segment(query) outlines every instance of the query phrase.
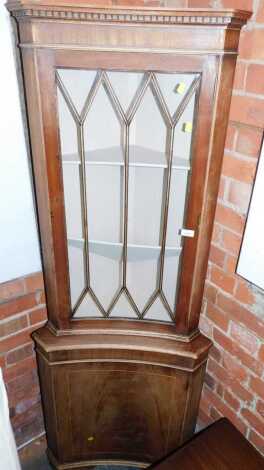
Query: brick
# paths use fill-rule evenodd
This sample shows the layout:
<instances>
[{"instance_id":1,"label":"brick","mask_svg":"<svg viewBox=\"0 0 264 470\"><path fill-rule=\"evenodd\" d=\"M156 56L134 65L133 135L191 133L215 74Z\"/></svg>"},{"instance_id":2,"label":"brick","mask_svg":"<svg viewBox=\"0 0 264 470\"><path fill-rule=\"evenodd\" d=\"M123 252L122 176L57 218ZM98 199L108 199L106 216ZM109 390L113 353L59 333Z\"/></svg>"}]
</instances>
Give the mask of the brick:
<instances>
[{"instance_id":1,"label":"brick","mask_svg":"<svg viewBox=\"0 0 264 470\"><path fill-rule=\"evenodd\" d=\"M23 400L18 403L15 408L15 415L18 415L24 413L41 401L40 395L39 393L28 399Z\"/></svg>"},{"instance_id":2,"label":"brick","mask_svg":"<svg viewBox=\"0 0 264 470\"><path fill-rule=\"evenodd\" d=\"M218 224L214 224L212 238L212 243L216 243L217 244L221 242L222 234L222 227Z\"/></svg>"},{"instance_id":3,"label":"brick","mask_svg":"<svg viewBox=\"0 0 264 470\"><path fill-rule=\"evenodd\" d=\"M263 322L255 315L247 309L241 305L234 299L228 296L221 292L219 292L217 296L217 305L223 310L229 314L231 318L232 318L243 324L246 328L252 331L259 337L264 337L264 326Z\"/></svg>"},{"instance_id":4,"label":"brick","mask_svg":"<svg viewBox=\"0 0 264 470\"><path fill-rule=\"evenodd\" d=\"M246 328L242 327L236 323L232 322L231 323L231 329L230 334L233 339L240 345L246 349L251 353L254 354L258 351L259 345L259 341L256 336L255 336L249 332Z\"/></svg>"},{"instance_id":5,"label":"brick","mask_svg":"<svg viewBox=\"0 0 264 470\"><path fill-rule=\"evenodd\" d=\"M14 319L11 319L0 324L0 339L10 335L15 333L21 330L26 328L28 325L28 319L26 315L22 315Z\"/></svg>"},{"instance_id":6,"label":"brick","mask_svg":"<svg viewBox=\"0 0 264 470\"><path fill-rule=\"evenodd\" d=\"M226 331L228 330L229 320L228 316L214 305L209 302L208 301L206 312L207 317L217 326L221 329L221 330Z\"/></svg>"},{"instance_id":7,"label":"brick","mask_svg":"<svg viewBox=\"0 0 264 470\"><path fill-rule=\"evenodd\" d=\"M234 394L236 396L241 400L245 402L245 404L249 405L253 402L254 398L253 394L243 386L237 381L236 380L231 383L230 384L230 388Z\"/></svg>"},{"instance_id":8,"label":"brick","mask_svg":"<svg viewBox=\"0 0 264 470\"><path fill-rule=\"evenodd\" d=\"M215 303L217 294L217 290L215 286L211 284L207 281L206 280L204 292L204 297L208 300L213 303Z\"/></svg>"},{"instance_id":9,"label":"brick","mask_svg":"<svg viewBox=\"0 0 264 470\"><path fill-rule=\"evenodd\" d=\"M250 410L246 408L245 408L241 410L241 414L255 430L259 433L263 435L264 429L264 420L260 418Z\"/></svg>"},{"instance_id":10,"label":"brick","mask_svg":"<svg viewBox=\"0 0 264 470\"><path fill-rule=\"evenodd\" d=\"M250 384L250 386L251 390L261 398L264 399L264 380L262 380L259 378L255 377L251 377Z\"/></svg>"},{"instance_id":11,"label":"brick","mask_svg":"<svg viewBox=\"0 0 264 470\"><path fill-rule=\"evenodd\" d=\"M250 159L250 161L242 159L238 157L233 156L229 153L225 153L223 161L222 174L226 176L242 182L252 184L254 180L256 168L256 160Z\"/></svg>"},{"instance_id":12,"label":"brick","mask_svg":"<svg viewBox=\"0 0 264 470\"><path fill-rule=\"evenodd\" d=\"M237 127L231 123L229 123L228 126L226 138L225 145L226 148L230 150L234 149L235 143L236 138L238 131Z\"/></svg>"},{"instance_id":13,"label":"brick","mask_svg":"<svg viewBox=\"0 0 264 470\"><path fill-rule=\"evenodd\" d=\"M259 0L258 8L257 12L256 17L257 22L264 23L264 0Z\"/></svg>"},{"instance_id":14,"label":"brick","mask_svg":"<svg viewBox=\"0 0 264 470\"><path fill-rule=\"evenodd\" d=\"M0 358L0 368L4 369L6 366L6 359L4 355L1 355Z\"/></svg>"},{"instance_id":15,"label":"brick","mask_svg":"<svg viewBox=\"0 0 264 470\"><path fill-rule=\"evenodd\" d=\"M255 297L252 291L249 283L243 281L239 281L237 284L236 290L235 293L235 298L240 302L249 305L253 305L255 302Z\"/></svg>"},{"instance_id":16,"label":"brick","mask_svg":"<svg viewBox=\"0 0 264 470\"><path fill-rule=\"evenodd\" d=\"M242 241L241 235L236 234L226 229L224 231L223 229L222 242L222 247L228 252L235 255L238 255L241 245L241 239Z\"/></svg>"},{"instance_id":17,"label":"brick","mask_svg":"<svg viewBox=\"0 0 264 470\"><path fill-rule=\"evenodd\" d=\"M211 374L222 383L226 385L227 387L230 383L230 379L232 379L232 378L226 369L218 364L213 360L210 357L207 364L207 371Z\"/></svg>"},{"instance_id":18,"label":"brick","mask_svg":"<svg viewBox=\"0 0 264 470\"><path fill-rule=\"evenodd\" d=\"M217 386L216 390L217 394L221 397L223 397L224 393L224 388L221 383L218 383Z\"/></svg>"},{"instance_id":19,"label":"brick","mask_svg":"<svg viewBox=\"0 0 264 470\"><path fill-rule=\"evenodd\" d=\"M31 422L19 427L18 429L15 429L15 437L17 446L19 446L28 442L33 439L37 436L44 431L44 426L43 419L42 415L38 414Z\"/></svg>"},{"instance_id":20,"label":"brick","mask_svg":"<svg viewBox=\"0 0 264 470\"><path fill-rule=\"evenodd\" d=\"M209 400L207 398L204 393L204 388L203 386L201 397L201 408L203 409L204 413L206 413L209 417L209 413L211 405Z\"/></svg>"},{"instance_id":21,"label":"brick","mask_svg":"<svg viewBox=\"0 0 264 470\"><path fill-rule=\"evenodd\" d=\"M229 354L225 352L223 354L222 364L225 369L230 377L235 379L241 382L245 382L246 381L248 377L248 373L247 371L241 363L240 364L236 358L237 357L233 357Z\"/></svg>"},{"instance_id":22,"label":"brick","mask_svg":"<svg viewBox=\"0 0 264 470\"><path fill-rule=\"evenodd\" d=\"M264 100L256 97L249 96L233 95L231 103L230 116L230 120L238 122L252 126L257 127L264 128ZM263 53L264 57L264 48L262 46ZM264 29L263 31L263 41L264 39Z\"/></svg>"},{"instance_id":23,"label":"brick","mask_svg":"<svg viewBox=\"0 0 264 470\"><path fill-rule=\"evenodd\" d=\"M256 408L257 412L261 415L262 418L264 418L264 401L262 400L258 400L257 403Z\"/></svg>"},{"instance_id":24,"label":"brick","mask_svg":"<svg viewBox=\"0 0 264 470\"><path fill-rule=\"evenodd\" d=\"M218 193L218 198L223 199L224 197L226 185L226 180L223 176L222 178L221 176L220 181Z\"/></svg>"},{"instance_id":25,"label":"brick","mask_svg":"<svg viewBox=\"0 0 264 470\"><path fill-rule=\"evenodd\" d=\"M209 256L210 261L220 267L223 267L225 263L225 256L226 256L225 252L216 246L211 244Z\"/></svg>"},{"instance_id":26,"label":"brick","mask_svg":"<svg viewBox=\"0 0 264 470\"><path fill-rule=\"evenodd\" d=\"M263 434L262 432L262 436L256 433L255 431L251 430L248 438L251 443L264 455L264 439Z\"/></svg>"},{"instance_id":27,"label":"brick","mask_svg":"<svg viewBox=\"0 0 264 470\"><path fill-rule=\"evenodd\" d=\"M236 144L236 151L243 154L248 156L257 158L259 155L261 146L262 138L262 130L250 127L242 126L239 128L239 132Z\"/></svg>"},{"instance_id":28,"label":"brick","mask_svg":"<svg viewBox=\"0 0 264 470\"><path fill-rule=\"evenodd\" d=\"M246 82L246 91L253 93L260 94L264 94L264 65L254 64L250 64L248 70L248 72Z\"/></svg>"},{"instance_id":29,"label":"brick","mask_svg":"<svg viewBox=\"0 0 264 470\"><path fill-rule=\"evenodd\" d=\"M244 30L241 35L241 38L239 46L239 55L241 59L251 59L264 60L264 51L263 47L264 39L264 29L252 29L250 30Z\"/></svg>"},{"instance_id":30,"label":"brick","mask_svg":"<svg viewBox=\"0 0 264 470\"><path fill-rule=\"evenodd\" d=\"M218 204L216 209L215 220L215 221L228 228L240 234L242 233L244 227L245 219L241 214L239 214L229 207L227 207L221 204Z\"/></svg>"},{"instance_id":31,"label":"brick","mask_svg":"<svg viewBox=\"0 0 264 470\"><path fill-rule=\"evenodd\" d=\"M39 384L37 372L35 368L34 369L30 369L23 375L19 376L12 380L7 384L7 389L9 400L9 404L11 407L17 405L21 400L28 399L33 396L39 393Z\"/></svg>"},{"instance_id":32,"label":"brick","mask_svg":"<svg viewBox=\"0 0 264 470\"><path fill-rule=\"evenodd\" d=\"M42 307L30 312L29 315L30 324L32 325L47 321L47 311L45 307Z\"/></svg>"},{"instance_id":33,"label":"brick","mask_svg":"<svg viewBox=\"0 0 264 470\"><path fill-rule=\"evenodd\" d=\"M209 375L211 374L206 373L204 379L204 381L209 388L214 389L215 387L215 381L213 377L211 376Z\"/></svg>"},{"instance_id":34,"label":"brick","mask_svg":"<svg viewBox=\"0 0 264 470\"><path fill-rule=\"evenodd\" d=\"M228 254L226 258L225 269L225 271L229 274L235 274L238 260L237 257L230 254Z\"/></svg>"},{"instance_id":35,"label":"brick","mask_svg":"<svg viewBox=\"0 0 264 470\"><path fill-rule=\"evenodd\" d=\"M233 293L234 288L235 284L235 280L234 277L226 273L222 270L215 266L212 266L211 272L211 276L210 276L212 283L216 285L226 292L231 293Z\"/></svg>"},{"instance_id":36,"label":"brick","mask_svg":"<svg viewBox=\"0 0 264 470\"><path fill-rule=\"evenodd\" d=\"M219 330L215 329L213 335L215 340L225 351L229 352L232 356L236 357L239 361L251 371L252 371L257 375L261 376L264 371L264 364L254 358L240 347L240 344L238 344L229 337L221 333Z\"/></svg>"},{"instance_id":37,"label":"brick","mask_svg":"<svg viewBox=\"0 0 264 470\"><path fill-rule=\"evenodd\" d=\"M39 401L38 402L34 404L31 408L27 409L25 412L16 414L12 419L12 426L15 428L30 422L40 415L41 411L41 405Z\"/></svg>"},{"instance_id":38,"label":"brick","mask_svg":"<svg viewBox=\"0 0 264 470\"><path fill-rule=\"evenodd\" d=\"M1 303L10 299L17 296L21 296L24 292L24 284L22 279L16 279L14 280L0 284L0 303Z\"/></svg>"},{"instance_id":39,"label":"brick","mask_svg":"<svg viewBox=\"0 0 264 470\"><path fill-rule=\"evenodd\" d=\"M236 414L232 409L221 400L221 398L212 391L208 389L206 389L206 395L208 399L220 414L228 418L234 425L235 426L245 435L247 430L247 427L243 421Z\"/></svg>"},{"instance_id":40,"label":"brick","mask_svg":"<svg viewBox=\"0 0 264 470\"><path fill-rule=\"evenodd\" d=\"M202 316L200 317L199 326L200 329L205 335L206 336L211 338L212 336L212 331L213 331L211 322L209 321L208 320L205 316Z\"/></svg>"},{"instance_id":41,"label":"brick","mask_svg":"<svg viewBox=\"0 0 264 470\"><path fill-rule=\"evenodd\" d=\"M230 407L236 411L238 411L240 407L240 404L238 400L227 390L225 390L224 393L224 399Z\"/></svg>"},{"instance_id":42,"label":"brick","mask_svg":"<svg viewBox=\"0 0 264 470\"><path fill-rule=\"evenodd\" d=\"M245 85L245 81L247 69L247 64L238 60L237 63L236 67L234 83L233 88L235 90L243 90Z\"/></svg>"},{"instance_id":43,"label":"brick","mask_svg":"<svg viewBox=\"0 0 264 470\"><path fill-rule=\"evenodd\" d=\"M44 291L40 291L39 293L38 302L40 304L46 304L46 300L45 293Z\"/></svg>"},{"instance_id":44,"label":"brick","mask_svg":"<svg viewBox=\"0 0 264 470\"><path fill-rule=\"evenodd\" d=\"M10 337L8 337L0 342L0 354L16 348L23 345L28 344L31 340L31 334L34 330L36 328L32 327L17 334Z\"/></svg>"},{"instance_id":45,"label":"brick","mask_svg":"<svg viewBox=\"0 0 264 470\"><path fill-rule=\"evenodd\" d=\"M210 410L210 415L214 421L219 419L223 416L213 405Z\"/></svg>"},{"instance_id":46,"label":"brick","mask_svg":"<svg viewBox=\"0 0 264 470\"><path fill-rule=\"evenodd\" d=\"M6 364L8 365L12 365L24 359L33 355L33 345L31 341L30 343L16 349L7 353L6 358Z\"/></svg>"},{"instance_id":47,"label":"brick","mask_svg":"<svg viewBox=\"0 0 264 470\"><path fill-rule=\"evenodd\" d=\"M231 181L230 184L228 195L228 201L232 204L238 208L238 210L244 214L247 213L248 208L252 189L252 186L248 184L235 181Z\"/></svg>"},{"instance_id":48,"label":"brick","mask_svg":"<svg viewBox=\"0 0 264 470\"><path fill-rule=\"evenodd\" d=\"M253 1L251 0L222 0L221 2L221 6L224 8L231 8L238 9L236 8L252 11L253 5Z\"/></svg>"},{"instance_id":49,"label":"brick","mask_svg":"<svg viewBox=\"0 0 264 470\"><path fill-rule=\"evenodd\" d=\"M201 0L188 0L187 6L191 8L197 8L201 7ZM202 2L202 6L203 8L210 7L211 1L209 0L203 0ZM176 1L174 0L174 4L173 6L177 5L177 0Z\"/></svg>"},{"instance_id":50,"label":"brick","mask_svg":"<svg viewBox=\"0 0 264 470\"><path fill-rule=\"evenodd\" d=\"M0 304L0 320L13 315L30 309L36 306L37 303L36 300L35 294L31 293L33 294L28 294L6 302Z\"/></svg>"},{"instance_id":51,"label":"brick","mask_svg":"<svg viewBox=\"0 0 264 470\"><path fill-rule=\"evenodd\" d=\"M42 272L38 272L30 275L24 278L24 282L25 288L26 293L30 293L34 292L38 290L42 290L44 289L44 285Z\"/></svg>"},{"instance_id":52,"label":"brick","mask_svg":"<svg viewBox=\"0 0 264 470\"><path fill-rule=\"evenodd\" d=\"M264 344L262 344L259 351L258 356L259 360L263 362L264 364Z\"/></svg>"},{"instance_id":53,"label":"brick","mask_svg":"<svg viewBox=\"0 0 264 470\"><path fill-rule=\"evenodd\" d=\"M19 376L23 376L25 374L29 371L37 367L36 365L36 361L35 357L32 356L20 361L17 363L6 368L4 374L4 379L6 383L18 378Z\"/></svg>"},{"instance_id":54,"label":"brick","mask_svg":"<svg viewBox=\"0 0 264 470\"><path fill-rule=\"evenodd\" d=\"M202 427L208 426L211 422L212 420L210 416L208 416L208 414L204 412L203 407L203 401L201 401L199 411L197 423L201 423Z\"/></svg>"},{"instance_id":55,"label":"brick","mask_svg":"<svg viewBox=\"0 0 264 470\"><path fill-rule=\"evenodd\" d=\"M210 348L209 356L213 358L216 362L220 362L221 358L221 353L218 348L214 345Z\"/></svg>"}]
</instances>

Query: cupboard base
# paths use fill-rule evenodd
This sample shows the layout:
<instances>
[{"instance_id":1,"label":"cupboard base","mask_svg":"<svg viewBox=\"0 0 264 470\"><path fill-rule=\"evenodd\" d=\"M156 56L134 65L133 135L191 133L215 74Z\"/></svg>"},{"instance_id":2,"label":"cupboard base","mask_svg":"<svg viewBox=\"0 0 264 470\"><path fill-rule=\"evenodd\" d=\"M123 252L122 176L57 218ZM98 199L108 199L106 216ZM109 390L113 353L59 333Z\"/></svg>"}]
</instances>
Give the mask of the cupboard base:
<instances>
[{"instance_id":1,"label":"cupboard base","mask_svg":"<svg viewBox=\"0 0 264 470\"><path fill-rule=\"evenodd\" d=\"M171 335L155 335L138 333L127 330L114 332L114 328L102 332L98 328L85 333L57 336L47 326L34 333L37 355L48 444L48 456L55 469L81 469L104 463L131 466L144 467L166 455L189 438L194 432L208 351L211 344L209 340L199 333L190 340L181 340Z\"/></svg>"}]
</instances>

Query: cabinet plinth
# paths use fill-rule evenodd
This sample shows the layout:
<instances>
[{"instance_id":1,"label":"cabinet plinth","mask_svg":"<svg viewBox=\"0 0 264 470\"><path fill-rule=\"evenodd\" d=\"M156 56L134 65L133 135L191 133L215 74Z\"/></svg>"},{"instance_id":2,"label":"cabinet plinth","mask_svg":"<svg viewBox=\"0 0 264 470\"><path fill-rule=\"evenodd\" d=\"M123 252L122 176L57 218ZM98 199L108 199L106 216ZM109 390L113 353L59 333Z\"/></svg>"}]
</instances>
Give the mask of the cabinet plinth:
<instances>
[{"instance_id":1,"label":"cabinet plinth","mask_svg":"<svg viewBox=\"0 0 264 470\"><path fill-rule=\"evenodd\" d=\"M220 176L240 31L251 14L241 10L181 9L91 6L86 2L11 0L6 5L16 20L22 63L31 147L49 324L33 334L36 346L50 462L58 470L79 469L103 463L144 467L161 458L181 444L194 432L207 357L211 342L199 333L198 327Z\"/></svg>"}]
</instances>

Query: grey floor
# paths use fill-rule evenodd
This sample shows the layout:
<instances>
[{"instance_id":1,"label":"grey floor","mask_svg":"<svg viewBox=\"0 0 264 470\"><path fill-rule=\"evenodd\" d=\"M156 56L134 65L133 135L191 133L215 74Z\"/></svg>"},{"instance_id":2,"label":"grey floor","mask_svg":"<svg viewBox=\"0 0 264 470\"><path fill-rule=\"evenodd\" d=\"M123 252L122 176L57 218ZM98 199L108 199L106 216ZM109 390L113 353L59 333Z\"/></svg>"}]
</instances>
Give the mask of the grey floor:
<instances>
[{"instance_id":1,"label":"grey floor","mask_svg":"<svg viewBox=\"0 0 264 470\"><path fill-rule=\"evenodd\" d=\"M33 442L22 449L19 453L21 464L22 470L53 470L48 461L46 454L46 441L45 437L38 439ZM102 465L94 468L94 470L139 470L134 467L114 466L110 466Z\"/></svg>"},{"instance_id":2,"label":"grey floor","mask_svg":"<svg viewBox=\"0 0 264 470\"><path fill-rule=\"evenodd\" d=\"M48 461L46 454L46 440L44 435L43 437L34 441L30 444L21 449L19 453L21 464L22 470L53 470ZM139 470L134 467L114 466L110 466L102 465L94 468L94 470ZM203 423L199 423L196 428L196 433L205 427Z\"/></svg>"}]
</instances>

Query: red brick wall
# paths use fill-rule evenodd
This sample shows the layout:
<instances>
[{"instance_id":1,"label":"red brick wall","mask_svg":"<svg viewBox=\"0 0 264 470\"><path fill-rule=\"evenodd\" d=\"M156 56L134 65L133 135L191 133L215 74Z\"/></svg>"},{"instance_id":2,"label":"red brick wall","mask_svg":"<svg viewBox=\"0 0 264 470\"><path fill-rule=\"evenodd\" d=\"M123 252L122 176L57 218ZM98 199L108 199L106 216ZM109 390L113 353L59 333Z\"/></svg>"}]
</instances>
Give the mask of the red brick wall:
<instances>
[{"instance_id":1,"label":"red brick wall","mask_svg":"<svg viewBox=\"0 0 264 470\"><path fill-rule=\"evenodd\" d=\"M37 273L5 283L0 285L0 366L3 370L3 374L8 394L11 420L15 434L17 444L20 445L43 432L44 428L41 408L39 387L34 350L30 334L46 321L46 313L42 273Z\"/></svg>"},{"instance_id":2,"label":"red brick wall","mask_svg":"<svg viewBox=\"0 0 264 470\"><path fill-rule=\"evenodd\" d=\"M215 3L217 6L254 9L254 16L242 33L230 115L230 120L226 144L213 236L204 297L204 305L200 323L201 330L214 341L214 347L210 353L200 409L200 419L207 424L223 415L228 417L263 454L264 452L264 293L235 274L248 206L263 134L264 122L264 0L223 0ZM208 6L211 2L200 0L189 0L189 6Z\"/></svg>"}]
</instances>

